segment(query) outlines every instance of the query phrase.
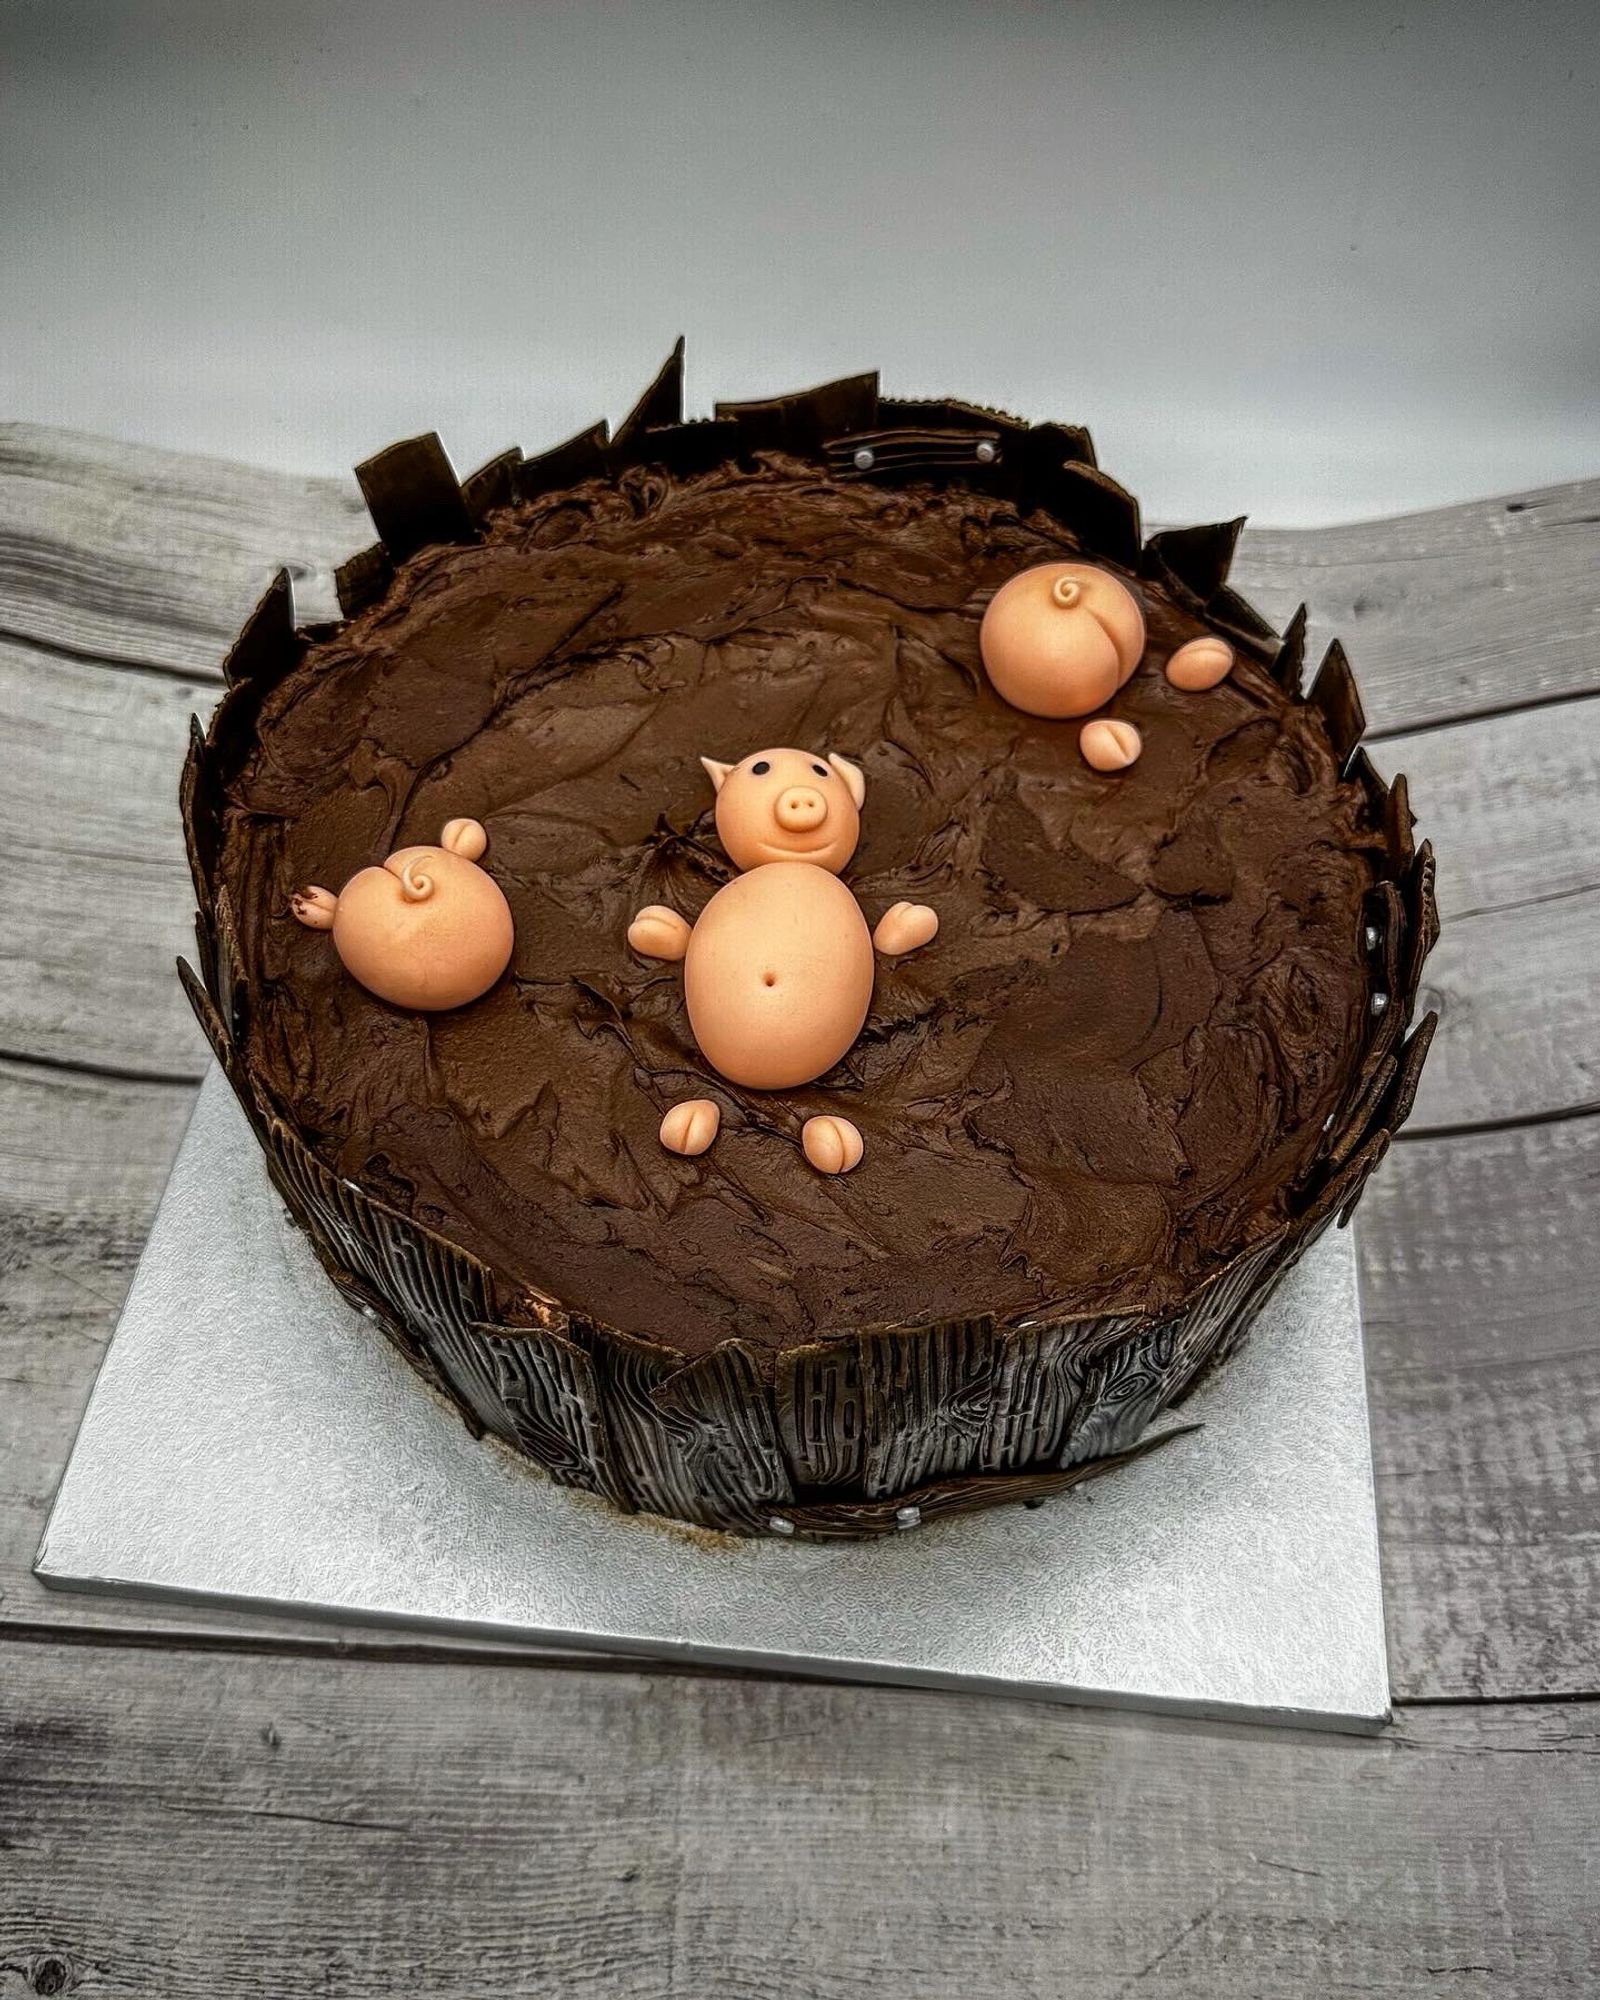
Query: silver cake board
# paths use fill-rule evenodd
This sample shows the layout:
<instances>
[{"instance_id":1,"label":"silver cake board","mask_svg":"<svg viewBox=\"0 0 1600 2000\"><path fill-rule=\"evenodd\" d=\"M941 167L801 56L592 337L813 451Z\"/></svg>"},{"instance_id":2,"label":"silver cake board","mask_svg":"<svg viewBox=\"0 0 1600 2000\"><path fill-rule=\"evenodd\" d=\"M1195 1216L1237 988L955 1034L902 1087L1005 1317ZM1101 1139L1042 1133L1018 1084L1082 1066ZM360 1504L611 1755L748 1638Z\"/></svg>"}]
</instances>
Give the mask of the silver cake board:
<instances>
[{"instance_id":1,"label":"silver cake board","mask_svg":"<svg viewBox=\"0 0 1600 2000\"><path fill-rule=\"evenodd\" d=\"M452 1632L542 1647L997 1692L1206 1716L1366 1730L1383 1724L1389 1703L1360 1322L1351 1234L1329 1230L1286 1279L1241 1350L1173 1419L1202 1427L1129 1466L1031 1509L1010 1506L862 1544L745 1540L617 1513L595 1497L556 1486L493 1442L479 1442L329 1282L271 1189L258 1150L219 1071L208 1075L63 1478L34 1567L45 1583Z\"/></svg>"}]
</instances>

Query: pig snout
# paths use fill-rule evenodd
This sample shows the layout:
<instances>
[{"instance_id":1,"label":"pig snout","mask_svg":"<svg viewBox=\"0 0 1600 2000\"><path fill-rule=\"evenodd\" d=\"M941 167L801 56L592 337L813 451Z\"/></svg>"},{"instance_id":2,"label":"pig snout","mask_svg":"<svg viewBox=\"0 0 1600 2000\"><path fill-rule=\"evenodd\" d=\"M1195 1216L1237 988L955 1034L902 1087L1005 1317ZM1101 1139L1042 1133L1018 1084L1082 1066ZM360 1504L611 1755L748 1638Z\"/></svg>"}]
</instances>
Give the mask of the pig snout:
<instances>
[{"instance_id":1,"label":"pig snout","mask_svg":"<svg viewBox=\"0 0 1600 2000\"><path fill-rule=\"evenodd\" d=\"M820 791L811 786L793 786L786 789L778 796L773 809L778 823L786 832L801 833L815 830L826 820L829 810L828 802Z\"/></svg>"}]
</instances>

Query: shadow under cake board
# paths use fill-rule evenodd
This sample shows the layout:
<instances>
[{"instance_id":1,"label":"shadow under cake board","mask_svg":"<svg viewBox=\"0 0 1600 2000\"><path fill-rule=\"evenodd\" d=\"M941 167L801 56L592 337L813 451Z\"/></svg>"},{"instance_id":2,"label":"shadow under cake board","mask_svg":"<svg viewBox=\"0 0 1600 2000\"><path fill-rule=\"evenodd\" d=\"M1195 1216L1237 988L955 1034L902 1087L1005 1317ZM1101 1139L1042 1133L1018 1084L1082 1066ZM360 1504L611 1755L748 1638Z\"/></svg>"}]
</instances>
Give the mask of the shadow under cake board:
<instances>
[{"instance_id":1,"label":"shadow under cake board","mask_svg":"<svg viewBox=\"0 0 1600 2000\"><path fill-rule=\"evenodd\" d=\"M1014 1506L932 1524L884 1541L825 1544L740 1539L616 1512L594 1496L555 1486L503 1448L476 1440L332 1286L271 1188L258 1149L219 1070L207 1077L58 1492L34 1567L45 1583L443 1631L543 1647L996 1692L1198 1715L1359 1729L1382 1726L1389 1704L1361 1334L1351 1232L1329 1230L1285 1279L1241 1350L1183 1408L1202 1428L1129 1466L1030 1510Z\"/></svg>"}]
</instances>

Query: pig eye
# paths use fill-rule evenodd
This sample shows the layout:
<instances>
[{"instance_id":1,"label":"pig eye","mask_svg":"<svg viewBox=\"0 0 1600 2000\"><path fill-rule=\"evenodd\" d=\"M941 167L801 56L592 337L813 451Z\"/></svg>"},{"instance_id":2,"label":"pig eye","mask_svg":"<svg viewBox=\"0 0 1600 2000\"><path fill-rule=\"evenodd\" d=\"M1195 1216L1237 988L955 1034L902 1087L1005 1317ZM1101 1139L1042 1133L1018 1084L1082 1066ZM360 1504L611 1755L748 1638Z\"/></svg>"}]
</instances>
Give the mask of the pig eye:
<instances>
[{"instance_id":1,"label":"pig eye","mask_svg":"<svg viewBox=\"0 0 1600 2000\"><path fill-rule=\"evenodd\" d=\"M830 775L828 769L820 763L813 763L812 768L816 775L825 778Z\"/></svg>"},{"instance_id":2,"label":"pig eye","mask_svg":"<svg viewBox=\"0 0 1600 2000\"><path fill-rule=\"evenodd\" d=\"M769 760L762 759L755 762L751 767L752 774L758 776L766 775L770 771L771 767Z\"/></svg>"}]
</instances>

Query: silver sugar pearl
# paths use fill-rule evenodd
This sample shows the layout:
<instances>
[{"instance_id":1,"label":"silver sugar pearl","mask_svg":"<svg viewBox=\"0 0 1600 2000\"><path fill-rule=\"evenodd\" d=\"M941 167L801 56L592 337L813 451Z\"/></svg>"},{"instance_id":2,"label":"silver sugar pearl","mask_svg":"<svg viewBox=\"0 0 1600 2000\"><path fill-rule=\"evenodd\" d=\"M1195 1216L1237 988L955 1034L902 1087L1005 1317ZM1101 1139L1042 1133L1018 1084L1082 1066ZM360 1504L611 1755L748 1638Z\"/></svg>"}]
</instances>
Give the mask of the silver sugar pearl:
<instances>
[{"instance_id":1,"label":"silver sugar pearl","mask_svg":"<svg viewBox=\"0 0 1600 2000\"><path fill-rule=\"evenodd\" d=\"M784 1516L774 1516L769 1518L768 1526L772 1533L782 1536L792 1536L795 1532L795 1524Z\"/></svg>"},{"instance_id":2,"label":"silver sugar pearl","mask_svg":"<svg viewBox=\"0 0 1600 2000\"><path fill-rule=\"evenodd\" d=\"M980 464L991 465L999 461L999 447L991 440L980 440L975 447L975 455Z\"/></svg>"},{"instance_id":3,"label":"silver sugar pearl","mask_svg":"<svg viewBox=\"0 0 1600 2000\"><path fill-rule=\"evenodd\" d=\"M1371 995L1371 1011L1374 1016L1380 1015L1388 1008L1390 996L1386 993L1378 992Z\"/></svg>"},{"instance_id":4,"label":"silver sugar pearl","mask_svg":"<svg viewBox=\"0 0 1600 2000\"><path fill-rule=\"evenodd\" d=\"M1375 926L1368 924L1364 930L1364 936L1365 948L1369 951L1375 950L1379 942L1379 931Z\"/></svg>"},{"instance_id":5,"label":"silver sugar pearl","mask_svg":"<svg viewBox=\"0 0 1600 2000\"><path fill-rule=\"evenodd\" d=\"M875 455L871 448L863 447L854 452L853 463L856 469L864 472L872 469L875 462Z\"/></svg>"},{"instance_id":6,"label":"silver sugar pearl","mask_svg":"<svg viewBox=\"0 0 1600 2000\"><path fill-rule=\"evenodd\" d=\"M897 1527L902 1530L912 1529L921 1524L921 1508L916 1505L905 1505L896 1510L896 1519Z\"/></svg>"}]
</instances>

